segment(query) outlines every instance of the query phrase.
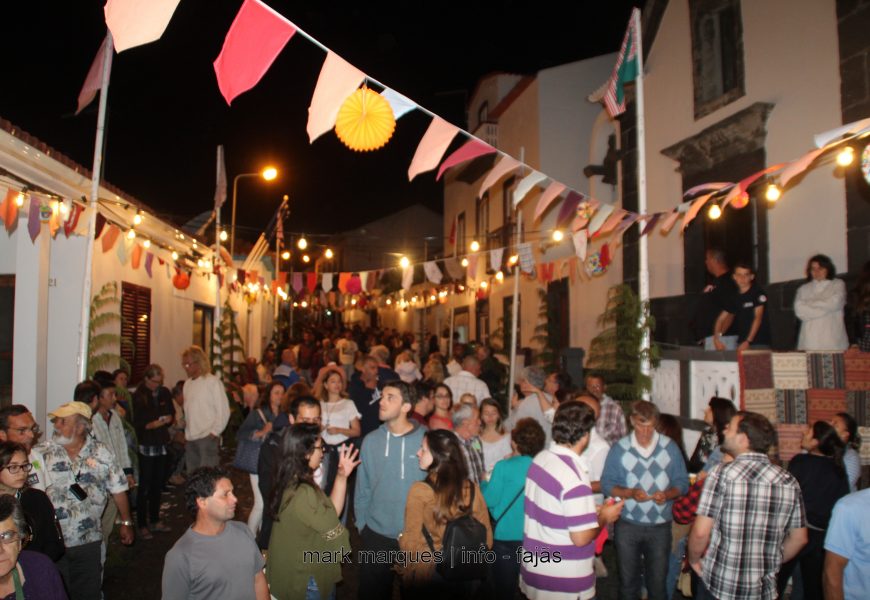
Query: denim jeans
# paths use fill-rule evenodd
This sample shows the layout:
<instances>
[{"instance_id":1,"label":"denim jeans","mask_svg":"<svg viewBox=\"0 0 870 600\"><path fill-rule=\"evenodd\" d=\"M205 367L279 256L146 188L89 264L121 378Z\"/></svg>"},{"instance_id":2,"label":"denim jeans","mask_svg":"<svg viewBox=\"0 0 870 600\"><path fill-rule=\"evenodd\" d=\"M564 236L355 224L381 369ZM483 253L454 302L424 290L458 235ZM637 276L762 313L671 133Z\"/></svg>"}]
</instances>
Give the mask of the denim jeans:
<instances>
[{"instance_id":1,"label":"denim jeans","mask_svg":"<svg viewBox=\"0 0 870 600\"><path fill-rule=\"evenodd\" d=\"M313 576L310 576L306 592L306 600L320 600L321 597L319 589ZM336 596L336 591L334 586L327 600L335 600Z\"/></svg>"},{"instance_id":2,"label":"denim jeans","mask_svg":"<svg viewBox=\"0 0 870 600\"><path fill-rule=\"evenodd\" d=\"M677 542L669 556L668 571L666 581L666 590L667 598L672 598L674 592L680 575L684 556L686 551L687 542L687 538L684 537Z\"/></svg>"},{"instance_id":3,"label":"denim jeans","mask_svg":"<svg viewBox=\"0 0 870 600\"><path fill-rule=\"evenodd\" d=\"M615 546L619 568L620 589L619 596L620 600L637 600L640 596L640 587L643 580L648 593L649 600L667 600L666 591L666 579L671 548L671 522L655 525L639 525L620 519L615 525Z\"/></svg>"},{"instance_id":4,"label":"denim jeans","mask_svg":"<svg viewBox=\"0 0 870 600\"><path fill-rule=\"evenodd\" d=\"M515 597L519 586L520 565L518 559L518 550L522 545L522 541L512 541L494 540L493 549L496 556L495 562L490 565L490 573L487 583L488 588L491 593L490 597L511 600Z\"/></svg>"}]
</instances>

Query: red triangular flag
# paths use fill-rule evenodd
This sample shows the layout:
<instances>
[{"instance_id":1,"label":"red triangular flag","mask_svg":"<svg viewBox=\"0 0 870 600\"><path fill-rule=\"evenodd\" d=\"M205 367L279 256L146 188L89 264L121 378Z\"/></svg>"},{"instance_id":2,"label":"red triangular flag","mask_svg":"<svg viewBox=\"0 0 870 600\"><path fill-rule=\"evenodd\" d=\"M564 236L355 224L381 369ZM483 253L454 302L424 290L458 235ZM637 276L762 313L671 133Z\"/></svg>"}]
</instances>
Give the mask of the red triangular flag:
<instances>
[{"instance_id":1,"label":"red triangular flag","mask_svg":"<svg viewBox=\"0 0 870 600\"><path fill-rule=\"evenodd\" d=\"M73 202L71 208L70 213L67 219L64 223L63 228L65 236L68 238L78 225L80 217L83 211L83 207Z\"/></svg>"},{"instance_id":2,"label":"red triangular flag","mask_svg":"<svg viewBox=\"0 0 870 600\"><path fill-rule=\"evenodd\" d=\"M490 145L475 138L467 142L448 157L440 166L435 180L440 180L445 171L450 168L471 160L475 158L496 152L496 149Z\"/></svg>"},{"instance_id":3,"label":"red triangular flag","mask_svg":"<svg viewBox=\"0 0 870 600\"><path fill-rule=\"evenodd\" d=\"M78 97L78 106L75 114L77 115L88 105L92 102L102 86L104 57L109 40L108 33L102 43L91 65Z\"/></svg>"},{"instance_id":4,"label":"red triangular flag","mask_svg":"<svg viewBox=\"0 0 870 600\"><path fill-rule=\"evenodd\" d=\"M310 293L314 293L317 283L317 278L316 273L312 272L306 274L307 284L307 288Z\"/></svg>"}]
</instances>

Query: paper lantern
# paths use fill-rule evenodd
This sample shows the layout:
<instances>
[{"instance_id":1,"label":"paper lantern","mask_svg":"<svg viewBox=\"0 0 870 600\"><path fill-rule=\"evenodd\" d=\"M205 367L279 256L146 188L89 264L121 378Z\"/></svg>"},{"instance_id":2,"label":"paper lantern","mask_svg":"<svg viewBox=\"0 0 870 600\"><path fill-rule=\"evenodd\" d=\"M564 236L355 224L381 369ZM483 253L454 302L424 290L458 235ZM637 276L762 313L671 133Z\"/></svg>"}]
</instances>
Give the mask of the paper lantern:
<instances>
[{"instance_id":1,"label":"paper lantern","mask_svg":"<svg viewBox=\"0 0 870 600\"><path fill-rule=\"evenodd\" d=\"M335 130L336 134L343 143L351 149L357 151L369 151L381 148L389 141L395 129L395 118L390 104L379 94L363 86L346 99L339 111L336 121Z\"/></svg>"},{"instance_id":2,"label":"paper lantern","mask_svg":"<svg viewBox=\"0 0 870 600\"><path fill-rule=\"evenodd\" d=\"M862 153L861 166L861 170L864 178L867 183L870 184L870 143L865 147Z\"/></svg>"},{"instance_id":3,"label":"paper lantern","mask_svg":"<svg viewBox=\"0 0 870 600\"><path fill-rule=\"evenodd\" d=\"M180 290L184 290L188 288L190 284L190 278L188 273L179 269L176 269L176 274L173 278L172 281L175 288Z\"/></svg>"}]
</instances>

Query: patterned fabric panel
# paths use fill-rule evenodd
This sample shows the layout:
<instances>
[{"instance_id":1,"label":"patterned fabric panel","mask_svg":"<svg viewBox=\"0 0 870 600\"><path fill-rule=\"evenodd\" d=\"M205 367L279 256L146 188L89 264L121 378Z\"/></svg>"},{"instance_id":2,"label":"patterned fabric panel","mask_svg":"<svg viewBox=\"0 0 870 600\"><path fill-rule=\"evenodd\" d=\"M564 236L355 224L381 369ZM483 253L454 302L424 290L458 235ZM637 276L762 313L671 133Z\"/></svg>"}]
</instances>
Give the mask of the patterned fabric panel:
<instances>
[{"instance_id":1,"label":"patterned fabric panel","mask_svg":"<svg viewBox=\"0 0 870 600\"><path fill-rule=\"evenodd\" d=\"M774 387L773 381L772 362L772 357L770 351L747 351L740 353L739 357L742 367L743 383L744 389L769 389Z\"/></svg>"},{"instance_id":2,"label":"patterned fabric panel","mask_svg":"<svg viewBox=\"0 0 870 600\"><path fill-rule=\"evenodd\" d=\"M778 424L777 427L779 455L782 461L788 461L802 451L801 445L803 436L806 429L806 424Z\"/></svg>"},{"instance_id":3,"label":"patterned fabric panel","mask_svg":"<svg viewBox=\"0 0 870 600\"><path fill-rule=\"evenodd\" d=\"M774 387L778 389L805 389L809 388L809 381L807 365L807 359L805 353L772 353L772 366Z\"/></svg>"},{"instance_id":4,"label":"patterned fabric panel","mask_svg":"<svg viewBox=\"0 0 870 600\"><path fill-rule=\"evenodd\" d=\"M859 426L870 426L870 392L866 391L848 391L846 398L846 412L853 416L856 420Z\"/></svg>"},{"instance_id":5,"label":"patterned fabric panel","mask_svg":"<svg viewBox=\"0 0 870 600\"><path fill-rule=\"evenodd\" d=\"M815 352L811 353L807 353L807 366L810 379L810 387L824 389L841 389L845 388L845 370L844 357L842 353L826 353Z\"/></svg>"},{"instance_id":6,"label":"patterned fabric panel","mask_svg":"<svg viewBox=\"0 0 870 600\"><path fill-rule=\"evenodd\" d=\"M808 418L807 423L811 424L819 420L830 421L836 413L846 411L846 390L812 389L807 390L807 406Z\"/></svg>"},{"instance_id":7,"label":"patterned fabric panel","mask_svg":"<svg viewBox=\"0 0 870 600\"><path fill-rule=\"evenodd\" d=\"M850 349L844 353L844 360L845 380L846 388L850 390L870 390L870 353L864 353L857 350Z\"/></svg>"},{"instance_id":8,"label":"patterned fabric panel","mask_svg":"<svg viewBox=\"0 0 870 600\"><path fill-rule=\"evenodd\" d=\"M859 452L860 456L861 465L864 466L870 465L870 427L863 427L859 427L859 432L862 442Z\"/></svg>"},{"instance_id":9,"label":"patterned fabric panel","mask_svg":"<svg viewBox=\"0 0 870 600\"><path fill-rule=\"evenodd\" d=\"M766 389L762 390L744 390L744 400L745 410L761 414L773 423L777 423L777 397L775 389Z\"/></svg>"},{"instance_id":10,"label":"patterned fabric panel","mask_svg":"<svg viewBox=\"0 0 870 600\"><path fill-rule=\"evenodd\" d=\"M776 390L777 421L781 423L798 424L803 424L807 423L808 414L807 407L807 397L806 390Z\"/></svg>"}]
</instances>

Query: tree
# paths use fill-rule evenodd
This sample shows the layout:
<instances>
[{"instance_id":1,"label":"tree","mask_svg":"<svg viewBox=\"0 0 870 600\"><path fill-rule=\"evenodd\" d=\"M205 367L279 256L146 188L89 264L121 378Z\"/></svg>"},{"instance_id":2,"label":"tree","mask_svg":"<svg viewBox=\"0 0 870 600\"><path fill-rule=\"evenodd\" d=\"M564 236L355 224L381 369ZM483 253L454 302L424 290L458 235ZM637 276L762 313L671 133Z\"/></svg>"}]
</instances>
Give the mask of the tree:
<instances>
[{"instance_id":1,"label":"tree","mask_svg":"<svg viewBox=\"0 0 870 600\"><path fill-rule=\"evenodd\" d=\"M132 342L116 333L115 324L120 328L122 317L120 310L120 301L117 282L113 281L107 283L93 296L90 307L90 315L88 337L87 378L91 378L96 371L120 367L131 373L130 364L120 356L120 346L126 346L134 349Z\"/></svg>"},{"instance_id":2,"label":"tree","mask_svg":"<svg viewBox=\"0 0 870 600\"><path fill-rule=\"evenodd\" d=\"M550 328L549 323L554 322L557 318L549 305L547 291L543 288L538 288L538 322L535 328L531 341L539 345L539 350L535 356L534 361L547 372L553 372L559 369L558 360L558 352L553 346L550 337Z\"/></svg>"},{"instance_id":3,"label":"tree","mask_svg":"<svg viewBox=\"0 0 870 600\"><path fill-rule=\"evenodd\" d=\"M212 343L212 369L215 375L219 377L228 388L235 380L242 369L246 355L243 341L236 322L236 315L227 299L221 314L221 322ZM241 361L237 360L237 355L241 355Z\"/></svg>"},{"instance_id":4,"label":"tree","mask_svg":"<svg viewBox=\"0 0 870 600\"><path fill-rule=\"evenodd\" d=\"M641 361L646 358L653 369L659 364L659 347L651 338L655 327L654 318L650 315L648 302L641 303L629 285L621 284L609 288L606 308L597 321L602 330L591 342L586 367L604 376L607 382L609 395L620 400L637 400L652 389L652 379L641 372ZM650 348L644 350L643 345L645 331L649 336Z\"/></svg>"}]
</instances>

